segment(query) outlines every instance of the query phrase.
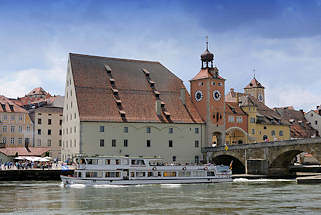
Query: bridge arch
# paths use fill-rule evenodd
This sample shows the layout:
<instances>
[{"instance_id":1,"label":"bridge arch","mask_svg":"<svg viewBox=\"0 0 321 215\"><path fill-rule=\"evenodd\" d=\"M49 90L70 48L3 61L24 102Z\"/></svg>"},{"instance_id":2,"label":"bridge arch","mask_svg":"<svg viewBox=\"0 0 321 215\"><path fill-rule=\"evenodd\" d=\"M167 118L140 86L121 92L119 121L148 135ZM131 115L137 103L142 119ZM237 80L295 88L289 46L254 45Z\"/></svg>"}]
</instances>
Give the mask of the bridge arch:
<instances>
[{"instance_id":1,"label":"bridge arch","mask_svg":"<svg viewBox=\"0 0 321 215\"><path fill-rule=\"evenodd\" d=\"M247 143L248 137L248 133L241 128L239 127L231 127L226 130L226 144L230 145L231 144L243 144Z\"/></svg>"},{"instance_id":2,"label":"bridge arch","mask_svg":"<svg viewBox=\"0 0 321 215\"><path fill-rule=\"evenodd\" d=\"M220 154L222 155L214 156L212 157L211 162L217 165L221 165L230 166L232 162L232 170L233 174L244 174L245 172L245 167L244 163L237 158L227 154Z\"/></svg>"},{"instance_id":3,"label":"bridge arch","mask_svg":"<svg viewBox=\"0 0 321 215\"><path fill-rule=\"evenodd\" d=\"M294 159L295 159L297 155L305 151L300 150L297 150L296 149L292 150L286 151L280 154L273 160L271 162L269 166L269 168L288 168L291 164L293 160Z\"/></svg>"}]
</instances>

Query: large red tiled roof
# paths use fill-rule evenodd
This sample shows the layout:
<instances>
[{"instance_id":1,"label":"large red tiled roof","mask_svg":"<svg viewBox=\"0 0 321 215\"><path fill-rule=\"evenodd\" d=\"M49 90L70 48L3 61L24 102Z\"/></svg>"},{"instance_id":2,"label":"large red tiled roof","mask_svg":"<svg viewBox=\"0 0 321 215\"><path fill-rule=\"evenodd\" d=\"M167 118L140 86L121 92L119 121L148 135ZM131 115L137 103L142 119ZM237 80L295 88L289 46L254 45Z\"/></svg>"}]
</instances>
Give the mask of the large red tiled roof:
<instances>
[{"instance_id":1,"label":"large red tiled roof","mask_svg":"<svg viewBox=\"0 0 321 215\"><path fill-rule=\"evenodd\" d=\"M265 88L261 85L262 84L258 82L255 77L251 80L251 81L245 88L245 89L254 88Z\"/></svg>"},{"instance_id":2,"label":"large red tiled roof","mask_svg":"<svg viewBox=\"0 0 321 215\"><path fill-rule=\"evenodd\" d=\"M27 96L40 95L47 96L49 95L50 97L50 94L46 92L43 88L39 87L37 88L35 88L28 93Z\"/></svg>"},{"instance_id":3,"label":"large red tiled roof","mask_svg":"<svg viewBox=\"0 0 321 215\"><path fill-rule=\"evenodd\" d=\"M257 113L257 123L266 124L274 124L285 125L289 125L289 122L283 119L279 113L271 109L261 102L260 102L254 97L250 95L245 95L240 97L241 105L241 107L246 106L251 106L256 107Z\"/></svg>"},{"instance_id":4,"label":"large red tiled roof","mask_svg":"<svg viewBox=\"0 0 321 215\"><path fill-rule=\"evenodd\" d=\"M240 107L238 103L236 102L225 102L225 113L230 114L245 115L247 115Z\"/></svg>"},{"instance_id":5,"label":"large red tiled roof","mask_svg":"<svg viewBox=\"0 0 321 215\"><path fill-rule=\"evenodd\" d=\"M27 113L27 111L21 107L16 104L15 103L4 96L0 96L0 101L1 105L0 108L0 112L16 112Z\"/></svg>"},{"instance_id":6,"label":"large red tiled roof","mask_svg":"<svg viewBox=\"0 0 321 215\"><path fill-rule=\"evenodd\" d=\"M81 121L110 121L119 122L123 121L120 112L125 113L126 120L129 122L163 122L186 123L204 123L191 101L188 93L182 81L162 65L158 62L132 60L74 54L70 54L70 60L75 87L78 106ZM151 82L149 82L143 69L147 70L151 81L155 88L160 93L159 97L161 101L165 103L165 109L159 117L156 113L156 98L154 90L150 86ZM119 97L118 102L121 102L122 109L118 108L112 89L117 89ZM180 91L182 87L185 92L185 98L186 104L184 105L180 99ZM105 65L111 68L112 81L116 84L113 88L110 81L111 77L107 73ZM165 112L169 112L170 116L170 120L165 116Z\"/></svg>"},{"instance_id":7,"label":"large red tiled roof","mask_svg":"<svg viewBox=\"0 0 321 215\"><path fill-rule=\"evenodd\" d=\"M47 147L28 147L29 151L24 147L8 147L6 148L0 148L0 152L8 156L15 156L17 152L19 156L40 156L44 154L45 153L51 149Z\"/></svg>"},{"instance_id":8,"label":"large red tiled roof","mask_svg":"<svg viewBox=\"0 0 321 215\"><path fill-rule=\"evenodd\" d=\"M290 123L291 137L294 138L309 138L315 135L316 135L316 130L312 128L304 116L304 112L302 111L296 110L291 106L289 107L274 108L274 110L280 114L282 118Z\"/></svg>"}]
</instances>

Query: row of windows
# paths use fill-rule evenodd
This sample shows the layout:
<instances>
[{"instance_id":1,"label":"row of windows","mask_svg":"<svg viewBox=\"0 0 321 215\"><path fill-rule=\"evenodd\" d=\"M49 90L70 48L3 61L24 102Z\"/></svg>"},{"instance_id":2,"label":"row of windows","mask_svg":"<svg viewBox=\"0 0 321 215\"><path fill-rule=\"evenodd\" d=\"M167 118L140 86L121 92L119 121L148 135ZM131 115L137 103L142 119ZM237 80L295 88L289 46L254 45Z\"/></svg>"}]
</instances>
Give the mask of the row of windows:
<instances>
[{"instance_id":1,"label":"row of windows","mask_svg":"<svg viewBox=\"0 0 321 215\"><path fill-rule=\"evenodd\" d=\"M38 118L37 123L38 125L42 124L42 119L40 118ZM52 119L48 119L48 125L52 125ZM62 120L59 120L59 125L62 125Z\"/></svg>"},{"instance_id":2,"label":"row of windows","mask_svg":"<svg viewBox=\"0 0 321 215\"><path fill-rule=\"evenodd\" d=\"M274 130L272 130L271 133L272 136L276 136L276 131ZM283 136L284 135L282 130L279 131L279 136ZM255 134L255 129L252 129L252 134ZM266 127L263 128L266 129Z\"/></svg>"},{"instance_id":3,"label":"row of windows","mask_svg":"<svg viewBox=\"0 0 321 215\"><path fill-rule=\"evenodd\" d=\"M222 86L222 82L217 82L218 84L218 86ZM214 81L212 81L212 85L215 86L216 84L216 82ZM203 82L199 82L199 86L203 86Z\"/></svg>"},{"instance_id":4,"label":"row of windows","mask_svg":"<svg viewBox=\"0 0 321 215\"><path fill-rule=\"evenodd\" d=\"M52 134L52 130L50 129L47 130L47 135L51 135ZM41 135L42 134L42 130L40 129L38 129L37 132L38 135ZM59 135L62 135L62 131L60 128L59 133Z\"/></svg>"},{"instance_id":5,"label":"row of windows","mask_svg":"<svg viewBox=\"0 0 321 215\"><path fill-rule=\"evenodd\" d=\"M69 115L69 119L68 117L68 114L66 114L66 123L68 120L71 121L72 119L72 114ZM76 119L76 113L74 113L74 119ZM68 107L68 106L67 105L67 107ZM67 109L68 111L68 108Z\"/></svg>"},{"instance_id":6,"label":"row of windows","mask_svg":"<svg viewBox=\"0 0 321 215\"><path fill-rule=\"evenodd\" d=\"M69 143L68 140L65 141L63 141L62 146L62 148L66 148L71 147L69 148L76 147L76 140L71 141L73 140L69 140ZM61 144L60 145L61 147Z\"/></svg>"},{"instance_id":7,"label":"row of windows","mask_svg":"<svg viewBox=\"0 0 321 215\"><path fill-rule=\"evenodd\" d=\"M8 120L8 115L6 114L2 114L2 120L4 121ZM16 115L14 114L10 114L9 113L10 117L11 120L15 120L16 119ZM23 115L18 115L18 120L21 121L23 120Z\"/></svg>"},{"instance_id":8,"label":"row of windows","mask_svg":"<svg viewBox=\"0 0 321 215\"><path fill-rule=\"evenodd\" d=\"M228 122L232 123L235 122L235 118L237 123L242 123L243 121L243 120L242 116L235 116L237 117L232 116L228 116Z\"/></svg>"},{"instance_id":9,"label":"row of windows","mask_svg":"<svg viewBox=\"0 0 321 215\"><path fill-rule=\"evenodd\" d=\"M45 146L51 147L52 145L52 141L53 140L49 139L47 140L45 145L42 146L44 146L47 145ZM42 144L42 143L41 139L37 139L36 144L37 146L41 146ZM58 145L59 146L61 146L61 140L59 140Z\"/></svg>"},{"instance_id":10,"label":"row of windows","mask_svg":"<svg viewBox=\"0 0 321 215\"><path fill-rule=\"evenodd\" d=\"M10 132L13 133L16 131L16 126L2 126L2 132L4 133L8 132L8 128L10 128ZM18 128L18 132L21 133L23 132L23 126L17 126ZM26 125L26 131L29 132L31 131L29 124L27 127Z\"/></svg>"},{"instance_id":11,"label":"row of windows","mask_svg":"<svg viewBox=\"0 0 321 215\"><path fill-rule=\"evenodd\" d=\"M71 127L68 129L69 128L63 129L64 134L68 134L68 133L72 134L72 127ZM74 133L76 133L76 126L74 126Z\"/></svg>"},{"instance_id":12,"label":"row of windows","mask_svg":"<svg viewBox=\"0 0 321 215\"><path fill-rule=\"evenodd\" d=\"M6 143L5 144L8 142L6 141L10 141L10 144L15 144L16 140L18 144L22 144L23 142L23 138L13 138L15 137L8 138L8 140L7 139L7 137L2 137L2 143ZM28 144L30 139L29 138L25 138L25 143Z\"/></svg>"},{"instance_id":13,"label":"row of windows","mask_svg":"<svg viewBox=\"0 0 321 215\"><path fill-rule=\"evenodd\" d=\"M104 139L100 139L99 144L100 147L104 147L105 145L105 141ZM124 139L123 141L123 145L124 147L128 147L128 139ZM113 146L111 147L116 147L116 139L112 139L111 145ZM151 147L151 140L146 140L146 147ZM173 140L169 140L168 142L169 146L169 148L172 148L173 146ZM195 140L194 145L195 148L198 148L199 146L199 141L197 140Z\"/></svg>"},{"instance_id":14,"label":"row of windows","mask_svg":"<svg viewBox=\"0 0 321 215\"><path fill-rule=\"evenodd\" d=\"M69 155L66 154L62 156L63 160L71 159L72 155L68 154ZM200 161L200 160L199 156L196 156L194 157L195 163L199 163ZM172 156L172 161L175 162L177 161L177 156L173 155L175 156ZM128 157L130 156L128 155L124 155ZM144 156L139 156L142 157Z\"/></svg>"},{"instance_id":15,"label":"row of windows","mask_svg":"<svg viewBox=\"0 0 321 215\"><path fill-rule=\"evenodd\" d=\"M103 126L99 126L99 132L103 132L105 131L105 127ZM152 133L152 131L151 127L146 127L146 133ZM123 131L124 133L128 133L129 132L129 128L127 127L123 127ZM170 127L168 130L168 133L172 134L173 132L174 134L174 128ZM197 135L199 132L199 128L195 128L194 131Z\"/></svg>"}]
</instances>

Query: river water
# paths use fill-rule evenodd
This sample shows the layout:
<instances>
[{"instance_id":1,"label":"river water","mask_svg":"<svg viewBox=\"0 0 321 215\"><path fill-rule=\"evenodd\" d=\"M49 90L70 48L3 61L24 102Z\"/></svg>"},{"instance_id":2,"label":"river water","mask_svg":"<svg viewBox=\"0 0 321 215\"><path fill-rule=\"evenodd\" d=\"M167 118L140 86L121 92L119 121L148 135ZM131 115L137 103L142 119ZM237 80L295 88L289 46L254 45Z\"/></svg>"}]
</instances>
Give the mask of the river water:
<instances>
[{"instance_id":1,"label":"river water","mask_svg":"<svg viewBox=\"0 0 321 215\"><path fill-rule=\"evenodd\" d=\"M177 185L153 185L131 186L100 186L92 187L76 185L69 187L63 187L60 181L40 182L35 181L27 182L0 182L0 214L39 214L43 215L50 214L137 214L182 214L186 215L193 214L265 214L321 214L321 185L300 185L296 184L295 180L257 180L235 179L232 183L209 184Z\"/></svg>"}]
</instances>

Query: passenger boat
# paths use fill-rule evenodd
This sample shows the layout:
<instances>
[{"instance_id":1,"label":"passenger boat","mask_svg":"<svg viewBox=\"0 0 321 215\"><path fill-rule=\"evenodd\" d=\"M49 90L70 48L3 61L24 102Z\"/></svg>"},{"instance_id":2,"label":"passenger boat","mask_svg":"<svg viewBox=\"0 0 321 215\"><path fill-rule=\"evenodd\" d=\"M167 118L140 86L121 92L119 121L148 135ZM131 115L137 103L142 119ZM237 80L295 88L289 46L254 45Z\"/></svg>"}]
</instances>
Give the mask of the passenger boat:
<instances>
[{"instance_id":1,"label":"passenger boat","mask_svg":"<svg viewBox=\"0 0 321 215\"><path fill-rule=\"evenodd\" d=\"M78 164L73 176L65 176L61 175L61 179L64 185L78 184L93 185L129 185L152 184L174 184L197 183L207 183L228 182L232 181L232 171L228 166L208 164L204 165L196 165L188 164L184 165L163 163L161 159L155 158L113 157L111 156L95 156L91 157L80 157L74 161Z\"/></svg>"}]
</instances>

